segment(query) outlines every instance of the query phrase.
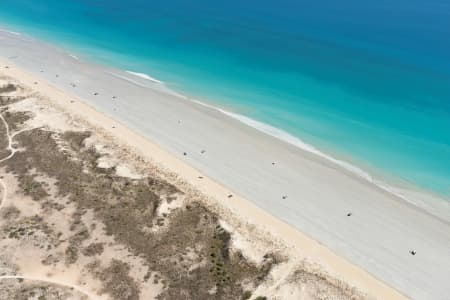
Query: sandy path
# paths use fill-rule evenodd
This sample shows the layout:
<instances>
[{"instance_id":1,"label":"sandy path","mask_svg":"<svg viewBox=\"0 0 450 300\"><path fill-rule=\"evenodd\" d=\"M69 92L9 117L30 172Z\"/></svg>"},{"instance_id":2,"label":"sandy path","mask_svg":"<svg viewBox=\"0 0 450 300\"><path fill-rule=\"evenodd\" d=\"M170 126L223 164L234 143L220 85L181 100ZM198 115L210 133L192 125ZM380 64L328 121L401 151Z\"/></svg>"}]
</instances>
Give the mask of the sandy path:
<instances>
[{"instance_id":1,"label":"sandy path","mask_svg":"<svg viewBox=\"0 0 450 300\"><path fill-rule=\"evenodd\" d=\"M9 159L14 155L15 151L16 150L12 148L12 138L9 131L9 126L8 124L1 113L0 114L0 118L4 124L5 127L8 140L8 144L7 149L11 151L11 152L7 157L0 160L0 163L5 161ZM4 206L6 199L7 192L7 188L2 179L0 179L0 183L2 187L2 198L0 204L0 211L3 206Z\"/></svg>"},{"instance_id":2,"label":"sandy path","mask_svg":"<svg viewBox=\"0 0 450 300\"><path fill-rule=\"evenodd\" d=\"M0 163L9 159L13 156L15 151L12 147L12 137L10 134L9 126L8 124L1 113L0 112L0 117L6 129L6 133L8 140L8 144L7 149L11 152L7 157L0 160Z\"/></svg>"},{"instance_id":3,"label":"sandy path","mask_svg":"<svg viewBox=\"0 0 450 300\"><path fill-rule=\"evenodd\" d=\"M0 163L1 163L8 160L14 156L14 155L18 150L13 147L12 146L13 140L15 136L25 131L30 130L30 129L19 130L12 134L10 132L9 125L6 121L1 113L0 114L0 118L2 121L6 129L6 133L8 140L8 144L7 148L10 152L10 154L6 157L2 159L0 159ZM4 183L2 179L0 177L0 184L2 187L2 198L0 204L0 209L3 207L6 201L7 191L7 187Z\"/></svg>"},{"instance_id":4,"label":"sandy path","mask_svg":"<svg viewBox=\"0 0 450 300\"><path fill-rule=\"evenodd\" d=\"M2 190L2 198L0 202L0 210L2 209L5 203L6 199L7 192L7 188L2 179L0 179L0 183Z\"/></svg>"},{"instance_id":5,"label":"sandy path","mask_svg":"<svg viewBox=\"0 0 450 300\"><path fill-rule=\"evenodd\" d=\"M34 277L30 276L12 275L9 275L5 276L0 276L0 280L13 279L20 279L36 281L47 283L54 284L73 289L82 294L88 297L88 299L95 300L102 300L102 299L86 290L83 287L76 285L71 284L71 283L60 280L51 279L51 278Z\"/></svg>"}]
</instances>

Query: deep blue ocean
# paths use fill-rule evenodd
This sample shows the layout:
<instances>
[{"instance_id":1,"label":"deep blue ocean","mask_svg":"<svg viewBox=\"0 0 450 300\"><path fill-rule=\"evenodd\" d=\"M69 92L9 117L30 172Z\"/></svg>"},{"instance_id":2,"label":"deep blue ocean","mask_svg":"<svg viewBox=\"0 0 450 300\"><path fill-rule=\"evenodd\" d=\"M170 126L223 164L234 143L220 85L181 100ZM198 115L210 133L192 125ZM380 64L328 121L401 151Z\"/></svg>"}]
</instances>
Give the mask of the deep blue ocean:
<instances>
[{"instance_id":1,"label":"deep blue ocean","mask_svg":"<svg viewBox=\"0 0 450 300\"><path fill-rule=\"evenodd\" d=\"M56 44L85 59L127 70L144 73L163 81L171 88L192 97L280 128L331 155L392 179L406 182L446 196L450 196L450 0L341 0L263 0L257 1L215 0L0 0L0 25Z\"/></svg>"}]
</instances>

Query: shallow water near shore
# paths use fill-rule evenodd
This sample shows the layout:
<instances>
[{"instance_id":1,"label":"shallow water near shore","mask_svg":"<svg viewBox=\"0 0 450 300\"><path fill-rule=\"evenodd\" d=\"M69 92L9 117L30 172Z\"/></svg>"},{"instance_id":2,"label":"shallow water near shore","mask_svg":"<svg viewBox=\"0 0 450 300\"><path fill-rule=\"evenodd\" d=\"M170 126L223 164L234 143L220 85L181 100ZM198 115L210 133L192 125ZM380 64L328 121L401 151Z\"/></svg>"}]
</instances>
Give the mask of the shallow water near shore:
<instances>
[{"instance_id":1,"label":"shallow water near shore","mask_svg":"<svg viewBox=\"0 0 450 300\"><path fill-rule=\"evenodd\" d=\"M88 1L75 2L45 1L41 3L5 0L0 5L0 21L12 30L26 33L63 46L77 57L148 75L162 81L174 90L283 130L320 150L337 158L402 182L406 182L448 197L450 183L450 43L447 39L450 22L444 1L430 1L426 3L398 1L363 5L355 1L340 3L325 2L317 3L284 1L275 6L267 2L240 4L236 2L224 4L219 3L175 1L145 3L141 1Z\"/></svg>"}]
</instances>

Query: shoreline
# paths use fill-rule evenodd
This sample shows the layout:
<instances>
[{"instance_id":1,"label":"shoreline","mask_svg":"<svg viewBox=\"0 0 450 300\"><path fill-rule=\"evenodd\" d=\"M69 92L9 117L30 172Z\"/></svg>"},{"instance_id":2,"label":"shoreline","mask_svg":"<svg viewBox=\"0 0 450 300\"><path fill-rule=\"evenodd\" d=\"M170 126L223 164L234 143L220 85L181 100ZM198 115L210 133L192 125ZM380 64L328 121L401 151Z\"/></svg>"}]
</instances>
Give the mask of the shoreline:
<instances>
[{"instance_id":1,"label":"shoreline","mask_svg":"<svg viewBox=\"0 0 450 300\"><path fill-rule=\"evenodd\" d=\"M57 46L63 53L82 64L94 65L98 68L104 68L110 75L124 80L141 87L155 89L194 103L210 108L236 120L245 125L257 130L266 135L273 137L281 142L293 145L303 151L309 152L322 158L332 163L355 176L359 177L393 195L432 214L437 217L446 222L450 222L450 195L441 194L430 189L426 189L406 180L395 176L386 171L370 167L366 164L359 164L349 159L341 158L331 150L327 150L319 149L312 144L304 142L301 137L296 136L283 129L274 126L231 110L227 110L208 101L201 100L186 94L181 93L168 87L165 82L153 77L151 74L133 70L117 69L116 67L103 64L98 64L93 61L81 59L67 49ZM0 24L0 33L10 34L22 39L30 39L31 42L41 43L40 39L32 37L26 34L9 30L5 24ZM42 42L47 45L54 45L48 42ZM445 212L441 213L444 208Z\"/></svg>"},{"instance_id":2,"label":"shoreline","mask_svg":"<svg viewBox=\"0 0 450 300\"><path fill-rule=\"evenodd\" d=\"M237 113L229 111L199 100L189 98L185 96L187 100L220 112L240 122L244 125L248 126L288 144L290 144L304 151L309 152L322 158L334 164L338 167L342 168L342 170L360 178L397 197L430 213L435 216L440 218L444 221L450 221L450 207L448 204L449 200L445 199L443 195L440 195L428 190L424 190L412 184L397 179L395 184L387 178L386 174L372 170L368 171L355 164L342 160L336 158L331 154L326 153L318 149L312 145L304 142L299 138L281 129ZM434 201L438 204L441 203L445 205L437 208L425 203L426 200ZM443 208L447 210L443 215L439 208Z\"/></svg>"},{"instance_id":3,"label":"shoreline","mask_svg":"<svg viewBox=\"0 0 450 300\"><path fill-rule=\"evenodd\" d=\"M20 68L43 78L53 86L57 86L65 107L76 107L69 101L74 93L77 99L83 99L91 109L96 109L111 126L108 130L125 137L133 130L139 140L158 142L156 146L140 149L144 155L149 151L179 161L170 168L191 168L193 183L202 186L204 182L198 182L198 173L203 174L214 182L220 182L221 193L214 198L232 206L235 212L255 213L287 228L274 235L285 237L290 234L305 232L307 236L313 237L316 244L340 258L366 270L378 278L418 299L441 295L447 290L441 282L448 273L445 248L449 243L448 224L395 196L310 153L276 140L212 109L167 94L158 87L133 87L109 75L107 70L77 62L70 66L61 54L38 62L42 49L38 47L28 50L20 50L20 43L11 47L12 51L20 51ZM241 199L235 196L230 200L226 195L231 191L253 202L244 208L234 203ZM420 256L410 260L407 247L419 247ZM138 108L144 108L147 117L143 123L133 123L139 116ZM48 59L62 59L66 71L57 65L49 65ZM128 101L113 104L110 97L115 94ZM208 127L223 131L222 143ZM69 84L74 78L82 88L73 89ZM39 75L38 63L46 66L44 76ZM354 218L346 219L345 215L349 209L356 213ZM306 251L313 257L321 257L315 253L315 246ZM198 153L205 145L209 147L205 156ZM304 247L305 240L299 237L296 243ZM289 197L282 202L281 195L286 190ZM277 164L276 169L269 163L275 157ZM298 185L298 190L286 185L292 180L292 185ZM92 97L98 86L100 97ZM96 78L95 85L89 85L92 80L91 75ZM232 156L241 153L235 151L243 151L244 157ZM100 126L107 126L96 120L92 121ZM266 188L258 185L258 177L261 181L260 185L268 184ZM116 122L112 121L104 115L110 115ZM150 100L149 106L145 106L145 100ZM255 143L247 146L249 139ZM182 152L187 151L187 157L183 157ZM61 76L55 79L55 71ZM227 157L225 152L230 152L231 158ZM223 150L211 147L216 145ZM336 266L331 262L328 267ZM437 267L436 272L429 272Z\"/></svg>"},{"instance_id":4,"label":"shoreline","mask_svg":"<svg viewBox=\"0 0 450 300\"><path fill-rule=\"evenodd\" d=\"M267 232L274 237L276 243L286 246L290 255L298 254L299 259L317 266L331 276L374 297L381 299L408 299L394 289L386 285L368 273L335 254L319 243L287 224L279 220L242 197L233 194L232 199L228 197L230 190L204 175L184 162L174 157L146 138L129 129L125 126L96 110L79 98L74 102L74 97L43 81L14 66L9 61L7 74L21 83L45 96L59 109L84 121L105 133L116 143L122 146L180 178L181 182L185 182L206 195L211 202L205 204L217 211L231 215L231 219L236 218L239 223L245 221L256 227L256 232L262 234ZM34 85L35 80L39 80L39 86ZM6 62L0 59L0 62L3 66ZM198 176L203 176L202 180L198 181ZM153 153L151 155L145 154L149 152Z\"/></svg>"}]
</instances>

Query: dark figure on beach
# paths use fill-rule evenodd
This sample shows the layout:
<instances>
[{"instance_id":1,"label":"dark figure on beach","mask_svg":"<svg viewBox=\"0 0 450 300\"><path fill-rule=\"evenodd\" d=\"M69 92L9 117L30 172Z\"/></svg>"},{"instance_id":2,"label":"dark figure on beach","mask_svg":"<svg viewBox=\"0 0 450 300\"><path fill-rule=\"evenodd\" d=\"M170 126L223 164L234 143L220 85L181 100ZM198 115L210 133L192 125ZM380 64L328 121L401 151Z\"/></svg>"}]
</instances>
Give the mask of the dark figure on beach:
<instances>
[{"instance_id":1,"label":"dark figure on beach","mask_svg":"<svg viewBox=\"0 0 450 300\"><path fill-rule=\"evenodd\" d=\"M416 256L416 251L414 250L410 250L410 254L414 256L415 254Z\"/></svg>"},{"instance_id":2,"label":"dark figure on beach","mask_svg":"<svg viewBox=\"0 0 450 300\"><path fill-rule=\"evenodd\" d=\"M228 198L232 198L233 196L234 195L230 194L229 193Z\"/></svg>"},{"instance_id":3,"label":"dark figure on beach","mask_svg":"<svg viewBox=\"0 0 450 300\"><path fill-rule=\"evenodd\" d=\"M283 195L282 198L283 199L287 199L287 195Z\"/></svg>"},{"instance_id":4,"label":"dark figure on beach","mask_svg":"<svg viewBox=\"0 0 450 300\"><path fill-rule=\"evenodd\" d=\"M112 96L112 99L116 99L116 96Z\"/></svg>"},{"instance_id":5,"label":"dark figure on beach","mask_svg":"<svg viewBox=\"0 0 450 300\"><path fill-rule=\"evenodd\" d=\"M277 163L273 162L272 161L272 165L275 165Z\"/></svg>"},{"instance_id":6,"label":"dark figure on beach","mask_svg":"<svg viewBox=\"0 0 450 300\"><path fill-rule=\"evenodd\" d=\"M185 152L183 152L183 155L186 156L188 154Z\"/></svg>"},{"instance_id":7,"label":"dark figure on beach","mask_svg":"<svg viewBox=\"0 0 450 300\"><path fill-rule=\"evenodd\" d=\"M201 150L201 154L204 154L206 151L205 150Z\"/></svg>"},{"instance_id":8,"label":"dark figure on beach","mask_svg":"<svg viewBox=\"0 0 450 300\"><path fill-rule=\"evenodd\" d=\"M97 96L98 94L96 91L93 95Z\"/></svg>"},{"instance_id":9,"label":"dark figure on beach","mask_svg":"<svg viewBox=\"0 0 450 300\"><path fill-rule=\"evenodd\" d=\"M346 214L348 215L347 216L349 217L353 214L350 212Z\"/></svg>"}]
</instances>

